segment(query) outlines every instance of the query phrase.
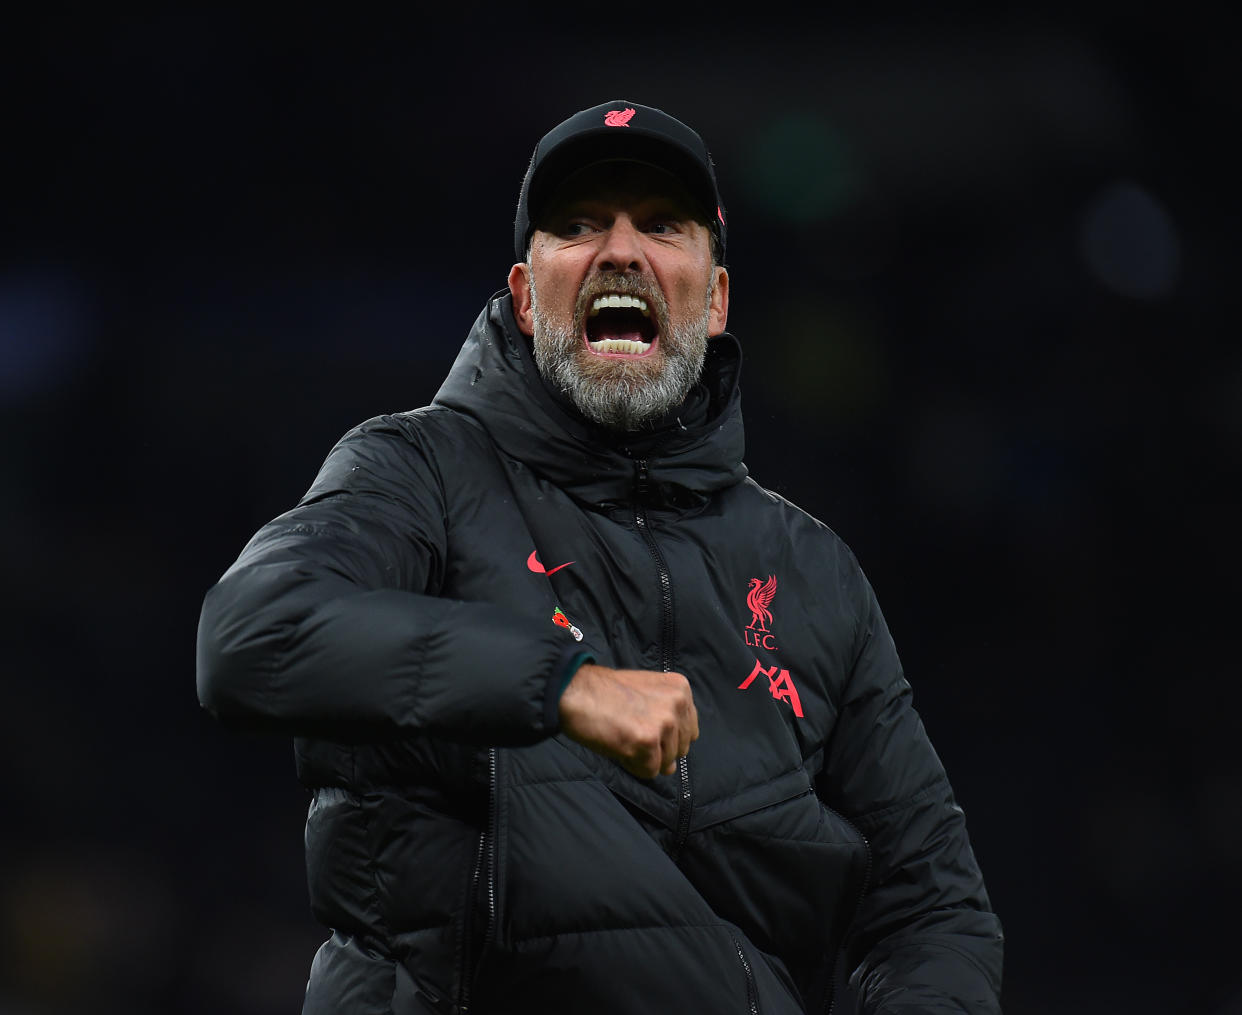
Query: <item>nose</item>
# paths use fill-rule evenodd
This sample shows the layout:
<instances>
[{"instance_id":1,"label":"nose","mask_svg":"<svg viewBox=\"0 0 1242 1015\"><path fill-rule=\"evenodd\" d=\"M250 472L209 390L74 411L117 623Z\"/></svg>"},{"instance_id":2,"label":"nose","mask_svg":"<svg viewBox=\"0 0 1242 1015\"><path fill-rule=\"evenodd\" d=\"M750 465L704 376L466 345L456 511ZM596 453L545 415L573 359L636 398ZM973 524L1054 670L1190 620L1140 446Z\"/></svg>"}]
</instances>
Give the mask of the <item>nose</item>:
<instances>
[{"instance_id":1,"label":"nose","mask_svg":"<svg viewBox=\"0 0 1242 1015\"><path fill-rule=\"evenodd\" d=\"M594 267L600 271L629 272L647 273L649 269L642 242L643 234L628 215L623 212L617 214L606 231L596 254Z\"/></svg>"}]
</instances>

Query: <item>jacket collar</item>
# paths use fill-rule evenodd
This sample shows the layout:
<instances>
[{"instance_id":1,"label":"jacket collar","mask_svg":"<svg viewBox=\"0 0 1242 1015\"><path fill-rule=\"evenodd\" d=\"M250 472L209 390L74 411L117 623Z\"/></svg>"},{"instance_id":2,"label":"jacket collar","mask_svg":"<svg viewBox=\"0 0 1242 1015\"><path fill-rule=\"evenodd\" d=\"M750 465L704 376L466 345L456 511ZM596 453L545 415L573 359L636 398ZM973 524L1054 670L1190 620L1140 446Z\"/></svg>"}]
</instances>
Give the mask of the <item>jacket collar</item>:
<instances>
[{"instance_id":1,"label":"jacket collar","mask_svg":"<svg viewBox=\"0 0 1242 1015\"><path fill-rule=\"evenodd\" d=\"M534 364L528 340L518 331L507 289L496 294L481 312L433 402L476 418L503 453L519 461L581 501L601 507L633 502L639 461L646 463L649 501L653 507L690 508L702 504L712 493L741 481L747 475L738 383L741 360L740 343L729 333L711 339L701 384L706 388L707 410L686 426L674 416L670 423L647 433L617 434L594 425L546 388Z\"/></svg>"}]
</instances>

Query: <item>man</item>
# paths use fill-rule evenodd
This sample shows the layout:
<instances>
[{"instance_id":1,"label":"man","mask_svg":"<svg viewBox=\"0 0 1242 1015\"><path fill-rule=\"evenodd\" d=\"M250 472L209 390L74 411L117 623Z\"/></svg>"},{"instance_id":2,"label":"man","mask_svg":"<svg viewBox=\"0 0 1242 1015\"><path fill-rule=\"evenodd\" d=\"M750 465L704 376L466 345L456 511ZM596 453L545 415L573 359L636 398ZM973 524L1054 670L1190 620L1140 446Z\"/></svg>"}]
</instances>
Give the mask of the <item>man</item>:
<instances>
[{"instance_id":1,"label":"man","mask_svg":"<svg viewBox=\"0 0 1242 1015\"><path fill-rule=\"evenodd\" d=\"M299 505L262 528L203 602L197 659L200 701L224 722L294 734L299 778L314 791L305 834L312 911L333 932L313 961L304 1012L824 1012L842 990L833 973L841 948L862 1012L998 1011L1002 939L946 776L922 728L876 600L852 553L826 526L747 478L738 392L739 343L725 331L729 300L725 220L711 158L697 133L660 110L621 100L576 113L539 141L521 187L508 288L489 300L430 407L366 421L339 441Z\"/></svg>"}]
</instances>

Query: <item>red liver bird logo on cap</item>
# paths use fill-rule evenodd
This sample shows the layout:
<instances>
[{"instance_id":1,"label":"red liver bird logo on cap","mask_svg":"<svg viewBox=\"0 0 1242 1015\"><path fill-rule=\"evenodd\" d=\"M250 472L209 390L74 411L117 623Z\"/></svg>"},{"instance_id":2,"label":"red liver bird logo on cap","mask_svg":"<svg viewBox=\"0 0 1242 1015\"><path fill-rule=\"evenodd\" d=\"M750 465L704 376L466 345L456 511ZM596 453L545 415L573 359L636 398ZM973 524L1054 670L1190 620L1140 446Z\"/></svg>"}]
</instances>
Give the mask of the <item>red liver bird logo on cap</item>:
<instances>
[{"instance_id":1,"label":"red liver bird logo on cap","mask_svg":"<svg viewBox=\"0 0 1242 1015\"><path fill-rule=\"evenodd\" d=\"M774 575L770 575L766 582L758 578L749 579L749 589L746 600L748 608L752 611L752 621L746 626L750 629L768 631L767 625L774 618L768 607L774 597L777 586L777 581Z\"/></svg>"},{"instance_id":2,"label":"red liver bird logo on cap","mask_svg":"<svg viewBox=\"0 0 1242 1015\"><path fill-rule=\"evenodd\" d=\"M626 108L622 110L613 110L606 113L604 119L605 125L612 127L625 127L629 125L629 121L635 114L635 108Z\"/></svg>"}]
</instances>

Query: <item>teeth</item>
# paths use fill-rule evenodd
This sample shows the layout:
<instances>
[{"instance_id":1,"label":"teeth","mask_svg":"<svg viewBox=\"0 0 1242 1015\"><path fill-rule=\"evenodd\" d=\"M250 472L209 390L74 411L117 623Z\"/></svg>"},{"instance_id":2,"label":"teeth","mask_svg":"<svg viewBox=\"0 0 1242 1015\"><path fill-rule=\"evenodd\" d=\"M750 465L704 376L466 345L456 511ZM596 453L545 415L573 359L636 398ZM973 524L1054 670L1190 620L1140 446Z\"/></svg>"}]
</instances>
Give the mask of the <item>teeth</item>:
<instances>
[{"instance_id":1,"label":"teeth","mask_svg":"<svg viewBox=\"0 0 1242 1015\"><path fill-rule=\"evenodd\" d=\"M650 347L650 343L619 339L606 339L589 343L594 352L605 353L638 354L646 352Z\"/></svg>"},{"instance_id":2,"label":"teeth","mask_svg":"<svg viewBox=\"0 0 1242 1015\"><path fill-rule=\"evenodd\" d=\"M633 308L638 310L645 316L649 316L647 303L643 299L626 295L611 294L598 297L594 300L589 316L596 316L602 308Z\"/></svg>"}]
</instances>

